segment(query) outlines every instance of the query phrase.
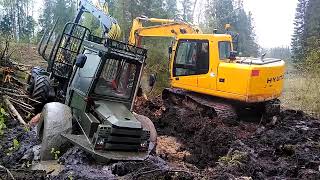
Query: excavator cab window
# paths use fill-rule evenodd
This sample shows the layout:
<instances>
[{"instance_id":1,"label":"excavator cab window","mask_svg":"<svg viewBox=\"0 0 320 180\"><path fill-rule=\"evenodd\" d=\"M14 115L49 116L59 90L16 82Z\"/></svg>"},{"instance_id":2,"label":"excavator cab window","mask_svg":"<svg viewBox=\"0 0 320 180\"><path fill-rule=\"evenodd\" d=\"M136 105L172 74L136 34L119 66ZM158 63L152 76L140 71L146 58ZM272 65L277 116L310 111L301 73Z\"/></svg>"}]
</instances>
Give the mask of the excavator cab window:
<instances>
[{"instance_id":1,"label":"excavator cab window","mask_svg":"<svg viewBox=\"0 0 320 180\"><path fill-rule=\"evenodd\" d=\"M208 41L198 40L180 40L177 47L177 53L174 62L173 71L173 75L176 76L180 76L197 75L204 74L208 73L209 67L209 43Z\"/></svg>"},{"instance_id":2,"label":"excavator cab window","mask_svg":"<svg viewBox=\"0 0 320 180\"><path fill-rule=\"evenodd\" d=\"M219 56L220 60L229 60L231 53L231 43L226 41L221 41L221 43L220 41L218 45L219 51Z\"/></svg>"}]
</instances>

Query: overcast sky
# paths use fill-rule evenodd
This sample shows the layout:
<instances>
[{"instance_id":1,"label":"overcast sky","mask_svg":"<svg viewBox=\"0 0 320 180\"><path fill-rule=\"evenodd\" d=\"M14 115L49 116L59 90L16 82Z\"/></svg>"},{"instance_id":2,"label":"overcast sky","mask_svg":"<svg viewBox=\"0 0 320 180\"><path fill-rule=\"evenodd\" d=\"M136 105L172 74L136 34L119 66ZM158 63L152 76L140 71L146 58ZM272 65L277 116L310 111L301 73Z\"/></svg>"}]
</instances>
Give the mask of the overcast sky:
<instances>
[{"instance_id":1,"label":"overcast sky","mask_svg":"<svg viewBox=\"0 0 320 180\"><path fill-rule=\"evenodd\" d=\"M282 46L289 46L291 42L291 37L294 28L293 23L295 14L295 10L297 5L298 0L244 0L244 5L247 10L252 12L254 20L255 27L255 31L257 35L258 42L262 47L267 48Z\"/></svg>"}]
</instances>

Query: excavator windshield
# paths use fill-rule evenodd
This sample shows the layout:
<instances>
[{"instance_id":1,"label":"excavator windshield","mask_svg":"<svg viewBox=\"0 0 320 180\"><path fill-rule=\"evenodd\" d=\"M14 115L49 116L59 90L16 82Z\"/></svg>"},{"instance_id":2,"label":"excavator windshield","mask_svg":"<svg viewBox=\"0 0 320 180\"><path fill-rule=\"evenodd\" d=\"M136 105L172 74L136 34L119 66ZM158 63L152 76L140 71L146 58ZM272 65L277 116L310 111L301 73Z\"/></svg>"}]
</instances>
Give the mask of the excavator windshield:
<instances>
[{"instance_id":1,"label":"excavator windshield","mask_svg":"<svg viewBox=\"0 0 320 180\"><path fill-rule=\"evenodd\" d=\"M174 76L185 76L192 75L205 74L208 72L209 68L209 42L206 40L180 40L178 43L176 56L174 61L173 72Z\"/></svg>"}]
</instances>

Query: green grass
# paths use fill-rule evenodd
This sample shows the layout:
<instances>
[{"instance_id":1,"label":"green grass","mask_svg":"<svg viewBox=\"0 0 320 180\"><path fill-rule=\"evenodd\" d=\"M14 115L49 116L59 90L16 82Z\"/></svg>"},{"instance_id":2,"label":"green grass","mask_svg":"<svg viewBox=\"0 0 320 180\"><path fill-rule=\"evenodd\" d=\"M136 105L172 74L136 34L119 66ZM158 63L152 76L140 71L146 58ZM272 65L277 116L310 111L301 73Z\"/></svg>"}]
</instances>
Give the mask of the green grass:
<instances>
[{"instance_id":1,"label":"green grass","mask_svg":"<svg viewBox=\"0 0 320 180\"><path fill-rule=\"evenodd\" d=\"M288 71L286 76L284 90L283 94L281 98L282 102L282 105L286 108L301 110L305 111L307 113L312 114L320 118L320 74L315 72L301 72L295 69L289 64Z\"/></svg>"}]
</instances>

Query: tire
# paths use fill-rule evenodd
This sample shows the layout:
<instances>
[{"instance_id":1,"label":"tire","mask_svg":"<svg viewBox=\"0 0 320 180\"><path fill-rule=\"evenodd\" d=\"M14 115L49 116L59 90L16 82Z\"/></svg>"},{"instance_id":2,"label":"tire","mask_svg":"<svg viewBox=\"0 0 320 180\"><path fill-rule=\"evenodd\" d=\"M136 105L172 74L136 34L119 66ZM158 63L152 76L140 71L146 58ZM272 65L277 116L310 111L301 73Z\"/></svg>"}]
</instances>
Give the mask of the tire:
<instances>
[{"instance_id":1,"label":"tire","mask_svg":"<svg viewBox=\"0 0 320 180\"><path fill-rule=\"evenodd\" d=\"M68 142L68 141L61 136L62 133L72 133L72 116L70 107L61 103L56 102L52 102L45 105L42 111L39 124L37 126L37 133L41 142L40 158L44 161L49 160L53 160L54 156L51 152L53 147L55 151L59 150L61 152L60 148Z\"/></svg>"},{"instance_id":2,"label":"tire","mask_svg":"<svg viewBox=\"0 0 320 180\"><path fill-rule=\"evenodd\" d=\"M31 76L28 82L28 86L27 90L30 94L32 93L34 89L35 81L37 77L38 76L44 73L45 71L46 73L46 70L40 67L34 67L31 71Z\"/></svg>"},{"instance_id":3,"label":"tire","mask_svg":"<svg viewBox=\"0 0 320 180\"><path fill-rule=\"evenodd\" d=\"M32 94L32 98L44 104L47 102L48 102L49 96L49 95L51 88L50 82L48 77L44 75L40 75L36 77L35 82L34 89Z\"/></svg>"},{"instance_id":4,"label":"tire","mask_svg":"<svg viewBox=\"0 0 320 180\"><path fill-rule=\"evenodd\" d=\"M134 113L135 118L141 123L143 129L145 129L149 131L150 133L149 144L148 153L151 154L155 153L157 142L157 133L155 127L153 123L148 117Z\"/></svg>"}]
</instances>

